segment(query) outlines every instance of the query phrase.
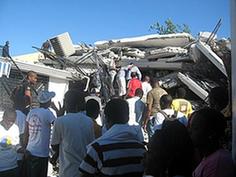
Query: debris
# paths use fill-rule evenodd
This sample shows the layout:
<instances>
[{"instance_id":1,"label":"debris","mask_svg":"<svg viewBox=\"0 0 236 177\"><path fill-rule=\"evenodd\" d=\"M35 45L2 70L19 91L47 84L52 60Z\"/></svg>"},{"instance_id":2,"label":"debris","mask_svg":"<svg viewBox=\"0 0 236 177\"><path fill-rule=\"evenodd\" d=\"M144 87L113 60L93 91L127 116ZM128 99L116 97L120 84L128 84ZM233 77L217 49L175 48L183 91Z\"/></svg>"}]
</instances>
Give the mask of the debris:
<instances>
[{"instance_id":1,"label":"debris","mask_svg":"<svg viewBox=\"0 0 236 177\"><path fill-rule=\"evenodd\" d=\"M57 56L53 60L49 58L40 60L40 62L53 67L69 71L78 78L91 77L98 77L109 78L109 65L113 59L117 65L126 66L131 62L140 68L143 72L143 74L151 75L159 78L164 88L168 90L176 87L183 86L189 89L190 94L195 95L193 99L200 99L203 103L207 103L207 96L212 87L219 86L227 87L228 81L228 77L225 64L222 60L225 53L225 50L230 53L230 41L225 39L217 40L216 35L208 32L200 32L199 38L195 39L189 34L184 33L161 35L156 34L137 37L95 42L95 46L83 44L73 45L74 50L69 43L70 39L68 32L53 38L60 42L52 44L54 50L53 55ZM111 86L108 81L104 82L104 79L98 79L100 83L95 83L100 86L108 84L106 93L112 93L109 89ZM213 36L208 45L206 42L210 36ZM60 37L65 34L67 36L62 41ZM59 53L61 49L63 49L63 54ZM52 39L48 40L52 43ZM43 50L39 50L40 52L44 52ZM57 51L59 47L60 45L60 50ZM64 40L68 42L63 43Z\"/></svg>"}]
</instances>

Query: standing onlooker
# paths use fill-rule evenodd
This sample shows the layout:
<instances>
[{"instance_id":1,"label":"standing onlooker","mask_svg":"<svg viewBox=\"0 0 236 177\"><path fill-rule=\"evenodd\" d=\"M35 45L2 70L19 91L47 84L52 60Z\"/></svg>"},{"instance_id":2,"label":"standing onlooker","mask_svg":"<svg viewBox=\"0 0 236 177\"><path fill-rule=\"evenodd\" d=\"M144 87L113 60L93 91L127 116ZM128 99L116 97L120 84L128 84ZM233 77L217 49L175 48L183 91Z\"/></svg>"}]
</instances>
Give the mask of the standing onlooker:
<instances>
[{"instance_id":1,"label":"standing onlooker","mask_svg":"<svg viewBox=\"0 0 236 177\"><path fill-rule=\"evenodd\" d=\"M232 154L228 151L222 148L222 140L224 137L226 124L224 116L220 112L213 109L207 108L198 110L191 115L190 127L190 131L192 140L195 147L199 152L202 157L202 159L200 163L194 171L192 175L194 177L236 177L236 168L234 164L233 165Z\"/></svg>"},{"instance_id":2,"label":"standing onlooker","mask_svg":"<svg viewBox=\"0 0 236 177\"><path fill-rule=\"evenodd\" d=\"M165 120L170 118L174 120L175 119L182 123L186 128L188 124L188 121L185 115L182 113L178 111L174 110L171 108L172 102L172 97L169 95L163 95L160 99L160 104L161 110L155 114L151 120L152 122L153 120L153 129L154 131L159 130L162 128L162 125Z\"/></svg>"},{"instance_id":3,"label":"standing onlooker","mask_svg":"<svg viewBox=\"0 0 236 177\"><path fill-rule=\"evenodd\" d=\"M136 72L132 72L131 74L131 78L133 79L129 80L127 88L128 90L127 89L127 94L128 98L135 96L135 93L136 89L141 88L142 90L142 85L141 81L137 78L137 76Z\"/></svg>"},{"instance_id":4,"label":"standing onlooker","mask_svg":"<svg viewBox=\"0 0 236 177\"><path fill-rule=\"evenodd\" d=\"M51 126L52 124L55 120L56 119L52 112L48 109L51 104L51 99L55 96L54 92L43 91L41 92L40 92L37 98L40 104L39 108L32 109L27 116L26 121L26 129L25 134L27 147L26 147L28 155L27 160L27 167L28 177L47 177L48 162L49 152L49 144L51 132Z\"/></svg>"},{"instance_id":5,"label":"standing onlooker","mask_svg":"<svg viewBox=\"0 0 236 177\"><path fill-rule=\"evenodd\" d=\"M225 117L229 117L231 116L229 112L229 95L227 89L222 87L213 87L209 93L209 106L214 109L221 112Z\"/></svg>"},{"instance_id":6,"label":"standing onlooker","mask_svg":"<svg viewBox=\"0 0 236 177\"><path fill-rule=\"evenodd\" d=\"M89 99L86 103L86 115L92 119L93 120L93 124L94 128L95 139L100 137L102 134L102 128L101 126L97 124L96 120L98 117L100 113L100 107L98 101L94 99Z\"/></svg>"},{"instance_id":7,"label":"standing onlooker","mask_svg":"<svg viewBox=\"0 0 236 177\"><path fill-rule=\"evenodd\" d=\"M91 88L90 95L89 95L85 97L85 101L86 103L91 99L92 99L96 100L99 104L99 113L97 118L96 116L96 122L100 125L104 124L103 123L102 117L101 117L100 113L101 113L103 108L102 104L102 100L100 96L100 92L98 88Z\"/></svg>"},{"instance_id":8,"label":"standing onlooker","mask_svg":"<svg viewBox=\"0 0 236 177\"><path fill-rule=\"evenodd\" d=\"M167 93L166 91L159 86L159 80L154 78L152 82L152 86L153 88L152 90L148 92L147 99L147 116L145 117L144 124L144 129L146 132L147 128L146 130L147 123L152 116L160 110L161 110L160 105L160 100L161 96L166 95Z\"/></svg>"},{"instance_id":9,"label":"standing onlooker","mask_svg":"<svg viewBox=\"0 0 236 177\"><path fill-rule=\"evenodd\" d=\"M141 127L145 114L146 116L146 105L141 101L143 94L143 92L141 88L137 88L135 92L135 96L126 100L128 102L129 108L129 125L140 125Z\"/></svg>"},{"instance_id":10,"label":"standing onlooker","mask_svg":"<svg viewBox=\"0 0 236 177\"><path fill-rule=\"evenodd\" d=\"M99 110L103 109L102 108L102 101L100 96L100 92L98 88L91 88L90 93L91 94L85 97L85 102L86 102L91 99L92 99L96 100L99 104Z\"/></svg>"},{"instance_id":11,"label":"standing onlooker","mask_svg":"<svg viewBox=\"0 0 236 177\"><path fill-rule=\"evenodd\" d=\"M16 113L14 109L8 109L4 111L2 122L1 120L0 125L0 176L3 177L17 177L17 151L19 148L19 130L18 126L14 124L16 120Z\"/></svg>"},{"instance_id":12,"label":"standing onlooker","mask_svg":"<svg viewBox=\"0 0 236 177\"><path fill-rule=\"evenodd\" d=\"M193 151L194 153L192 142L188 131L186 127L181 123L179 121L166 119L163 123L161 130L157 130L151 139L148 145L148 151L146 156L145 165L145 169L146 175L151 175L155 177L191 177L192 169Z\"/></svg>"},{"instance_id":13,"label":"standing onlooker","mask_svg":"<svg viewBox=\"0 0 236 177\"><path fill-rule=\"evenodd\" d=\"M172 104L172 108L177 111L179 111L184 114L185 114L185 115L188 119L193 111L192 108L192 104L187 100L185 98L186 94L186 90L185 89L181 87L182 88L178 88L176 93L176 97L177 98L173 99Z\"/></svg>"},{"instance_id":14,"label":"standing onlooker","mask_svg":"<svg viewBox=\"0 0 236 177\"><path fill-rule=\"evenodd\" d=\"M62 116L63 117L58 117L54 124L51 145L52 145L52 149L56 152L51 161L54 164L56 160L59 155L59 177L79 177L80 173L78 168L83 159L86 154L86 146L94 140L94 136L93 121L87 116L83 113L85 106L85 100L83 94L75 90L69 90L65 95L65 103L66 115Z\"/></svg>"},{"instance_id":15,"label":"standing onlooker","mask_svg":"<svg viewBox=\"0 0 236 177\"><path fill-rule=\"evenodd\" d=\"M88 146L87 153L85 157L80 166L80 170L82 173L81 177L106 176L119 176L142 177L144 169L142 162L145 152L145 148L143 144L142 145L143 137L139 132L138 126L131 126L127 124L129 117L129 109L128 105L126 101L121 99L113 99L108 102L105 108L105 113L106 123L108 131Z\"/></svg>"},{"instance_id":16,"label":"standing onlooker","mask_svg":"<svg viewBox=\"0 0 236 177\"><path fill-rule=\"evenodd\" d=\"M15 122L19 129L20 136L19 134L20 140L20 144L23 148L24 144L23 145L24 135L26 123L26 115L24 114L25 106L29 104L29 98L25 99L27 100L23 100L17 104L15 104L16 114L16 122ZM18 172L18 177L22 177L25 176L26 172L24 166L23 167L24 162L23 155L24 157L24 153L22 152L18 152L17 154Z\"/></svg>"},{"instance_id":17,"label":"standing onlooker","mask_svg":"<svg viewBox=\"0 0 236 177\"><path fill-rule=\"evenodd\" d=\"M145 104L146 103L147 95L148 92L152 90L152 87L150 83L150 77L149 76L145 76L143 81L142 84L143 95L142 100Z\"/></svg>"}]
</instances>

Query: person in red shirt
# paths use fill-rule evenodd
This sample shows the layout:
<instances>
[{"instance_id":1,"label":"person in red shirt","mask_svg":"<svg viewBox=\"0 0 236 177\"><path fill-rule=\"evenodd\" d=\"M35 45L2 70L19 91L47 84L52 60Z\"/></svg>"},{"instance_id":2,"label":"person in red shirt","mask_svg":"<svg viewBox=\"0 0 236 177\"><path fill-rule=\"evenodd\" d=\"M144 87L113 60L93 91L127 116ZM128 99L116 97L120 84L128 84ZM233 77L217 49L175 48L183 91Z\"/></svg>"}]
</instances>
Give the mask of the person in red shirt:
<instances>
[{"instance_id":1,"label":"person in red shirt","mask_svg":"<svg viewBox=\"0 0 236 177\"><path fill-rule=\"evenodd\" d=\"M131 75L131 79L128 83L128 87L127 96L128 98L133 97L135 96L135 92L137 88L141 88L142 90L142 82L137 78L137 74L136 72L132 72Z\"/></svg>"}]
</instances>

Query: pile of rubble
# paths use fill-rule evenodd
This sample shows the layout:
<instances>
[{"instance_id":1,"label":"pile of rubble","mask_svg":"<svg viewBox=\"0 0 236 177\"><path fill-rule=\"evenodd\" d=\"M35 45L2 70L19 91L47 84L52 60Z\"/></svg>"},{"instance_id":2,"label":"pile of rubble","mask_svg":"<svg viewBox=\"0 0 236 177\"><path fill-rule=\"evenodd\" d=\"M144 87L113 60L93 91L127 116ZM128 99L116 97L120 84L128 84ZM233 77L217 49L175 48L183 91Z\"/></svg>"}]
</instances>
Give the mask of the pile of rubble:
<instances>
[{"instance_id":1,"label":"pile of rubble","mask_svg":"<svg viewBox=\"0 0 236 177\"><path fill-rule=\"evenodd\" d=\"M77 77L89 76L99 71L99 67L105 65L108 71L112 63L123 66L127 65L131 62L140 68L143 73L160 79L163 87L171 92L175 87L184 86L188 88L192 96L205 102L207 102L208 93L214 86L228 86L228 76L230 73L230 53L231 49L230 45L230 41L225 39L217 40L216 35L206 32L201 32L196 40L190 34L184 33L161 35L155 34L137 37L95 42L94 46L83 44L77 45L73 45L68 33L65 33L48 40L53 49L51 53L41 48L38 50L45 54L45 59L41 60L42 63L53 67L71 71ZM100 77L104 77L104 75L100 75Z\"/></svg>"}]
</instances>

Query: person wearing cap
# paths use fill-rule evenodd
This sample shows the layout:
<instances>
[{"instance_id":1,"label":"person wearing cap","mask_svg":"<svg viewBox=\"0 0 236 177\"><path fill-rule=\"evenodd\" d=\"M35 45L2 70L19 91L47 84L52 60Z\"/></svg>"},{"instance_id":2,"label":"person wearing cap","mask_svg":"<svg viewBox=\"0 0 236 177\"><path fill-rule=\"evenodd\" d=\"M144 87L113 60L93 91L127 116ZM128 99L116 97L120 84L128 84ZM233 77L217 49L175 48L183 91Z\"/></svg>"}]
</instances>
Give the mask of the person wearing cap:
<instances>
[{"instance_id":1,"label":"person wearing cap","mask_svg":"<svg viewBox=\"0 0 236 177\"><path fill-rule=\"evenodd\" d=\"M49 145L51 129L51 125L54 121L56 119L52 112L48 109L51 103L51 99L55 96L55 92L43 91L39 93L37 98L40 104L39 108L32 109L27 116L26 121L25 140L24 144L26 148L26 153L27 169L28 177L47 177L48 160L49 154Z\"/></svg>"}]
</instances>

